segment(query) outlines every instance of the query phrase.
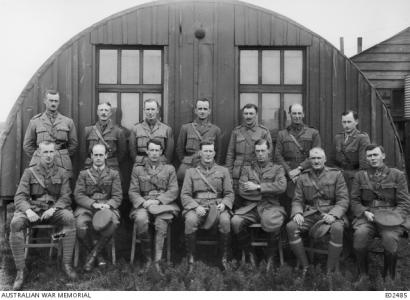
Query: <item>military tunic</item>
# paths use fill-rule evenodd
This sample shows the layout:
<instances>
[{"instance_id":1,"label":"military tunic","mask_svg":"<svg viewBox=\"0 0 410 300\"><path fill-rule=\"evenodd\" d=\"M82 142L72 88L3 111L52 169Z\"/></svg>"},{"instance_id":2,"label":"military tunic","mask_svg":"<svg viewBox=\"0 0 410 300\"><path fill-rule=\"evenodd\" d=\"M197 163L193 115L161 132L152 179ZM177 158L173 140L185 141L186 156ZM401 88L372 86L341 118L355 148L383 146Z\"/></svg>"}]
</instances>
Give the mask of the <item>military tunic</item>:
<instances>
[{"instance_id":1,"label":"military tunic","mask_svg":"<svg viewBox=\"0 0 410 300\"><path fill-rule=\"evenodd\" d=\"M56 143L56 152L55 161L58 166L60 166L69 171L70 177L72 176L72 163L70 157L74 155L78 145L76 130L73 120L59 113L57 113L53 122L51 121L46 112L33 117L30 121L24 137L23 148L25 152L31 159L30 166L36 165L39 161L39 154L37 150L39 144L44 141L47 141Z\"/></svg>"},{"instance_id":2,"label":"military tunic","mask_svg":"<svg viewBox=\"0 0 410 300\"><path fill-rule=\"evenodd\" d=\"M291 220L297 214L302 214L304 218L304 222L300 228L293 220L288 223L287 228L290 241L296 241L300 239L300 232L307 231L318 221L322 219L322 213L330 214L336 218L335 222L331 224L330 233L330 240L335 244L342 245L343 237L343 229L345 214L349 206L349 197L347 187L341 171L334 168L325 167L317 174L311 169L303 171L298 180L296 185L295 194L292 203ZM320 189L319 193L315 185Z\"/></svg>"},{"instance_id":3,"label":"military tunic","mask_svg":"<svg viewBox=\"0 0 410 300\"><path fill-rule=\"evenodd\" d=\"M226 165L232 177L234 189L237 193L239 180L242 168L245 165L249 165L255 160L254 143L260 139L264 139L268 141L270 146L269 153L269 157L271 157L272 149L272 141L270 133L268 129L262 125L258 124L251 127L243 125L237 126L232 132L226 155Z\"/></svg>"},{"instance_id":4,"label":"military tunic","mask_svg":"<svg viewBox=\"0 0 410 300\"><path fill-rule=\"evenodd\" d=\"M222 203L227 207L219 216L218 223L219 232L224 233L230 233L230 210L232 209L234 201L234 195L232 187L232 182L227 168L218 165L214 163L208 169L200 162L197 167L188 169L185 176L181 192L181 201L184 209L183 214L185 218L185 234L190 234L197 231L199 225L204 222L206 216L200 217L197 215L195 210L198 206L202 206L207 209L212 205ZM210 184L211 184L217 193L215 194L212 189L202 178L203 175Z\"/></svg>"},{"instance_id":5,"label":"military tunic","mask_svg":"<svg viewBox=\"0 0 410 300\"><path fill-rule=\"evenodd\" d=\"M38 221L57 225L63 227L66 231L66 235L63 239L63 262L67 264L71 262L75 239L75 226L74 217L71 208L71 192L68 172L55 164L49 168L40 164L33 167L35 173L45 187L44 189L33 173L29 168L25 169L14 198L15 210L10 226L10 244L17 269L22 269L24 266L24 232L30 223L26 213L27 209L32 209L40 217L47 210L51 208L56 208L55 212L47 221Z\"/></svg>"},{"instance_id":6,"label":"military tunic","mask_svg":"<svg viewBox=\"0 0 410 300\"><path fill-rule=\"evenodd\" d=\"M373 212L378 209L391 209L403 216L405 220L410 209L410 198L404 173L394 168L390 168L385 165L376 171L374 168L359 171L354 178L352 185L351 196L351 208L355 218L353 222L354 236L354 240L353 245L355 249L362 249L367 248L374 237L378 233L381 235L384 248L393 254L397 251L399 238L403 231L402 226L383 227L379 226L374 223L367 220L363 213L367 211ZM366 180L366 171L368 175L369 181Z\"/></svg>"},{"instance_id":7,"label":"military tunic","mask_svg":"<svg viewBox=\"0 0 410 300\"><path fill-rule=\"evenodd\" d=\"M94 167L81 171L78 177L74 193L75 202L77 203L77 208L74 213L78 231L85 235L85 231L88 230L90 224L93 216L96 211L92 206L95 203L108 204L112 213L109 217L112 221L112 225L100 232L102 235L109 236L114 232L119 223L120 214L118 209L122 202L123 197L120 178L118 171L105 166L103 170L98 170ZM88 174L91 173L92 177Z\"/></svg>"},{"instance_id":8,"label":"military tunic","mask_svg":"<svg viewBox=\"0 0 410 300\"><path fill-rule=\"evenodd\" d=\"M345 132L338 133L335 137L336 152L335 161L336 165L344 170L344 176L348 187L350 192L352 182L355 175L359 169L362 170L367 168L366 152L365 150L366 146L370 144L370 139L366 132L361 132L356 129L346 138Z\"/></svg>"},{"instance_id":9,"label":"military tunic","mask_svg":"<svg viewBox=\"0 0 410 300\"><path fill-rule=\"evenodd\" d=\"M195 157L200 149L200 144L203 140L214 142L216 154L215 160L219 165L222 159L222 155L221 148L222 148L221 131L219 127L207 121L200 124L197 119L196 121L182 125L179 135L176 147L176 153L181 165L179 166L177 174L178 180L182 182L187 169L195 166L195 160L199 161L199 157Z\"/></svg>"},{"instance_id":10,"label":"military tunic","mask_svg":"<svg viewBox=\"0 0 410 300\"><path fill-rule=\"evenodd\" d=\"M147 146L147 142L151 139L155 139L159 140L162 144L163 148L163 154L165 157L161 158L165 162L171 163L173 159L174 143L173 135L171 127L157 120L154 126L151 128L149 124L145 120L142 122L137 124L132 128L132 132L130 136L129 145L130 154L133 161L138 163L143 164L144 157L146 157Z\"/></svg>"},{"instance_id":11,"label":"military tunic","mask_svg":"<svg viewBox=\"0 0 410 300\"><path fill-rule=\"evenodd\" d=\"M133 207L129 217L136 222L138 234L144 233L148 231L150 214L154 220L154 224L157 232L166 233L168 224L173 217L177 216L180 210L176 202L179 190L175 170L172 165L161 163L154 168L148 159L143 166L139 165L135 165L132 172L129 193L129 197ZM151 199L160 201L160 205L164 210L164 212L153 215L147 209L143 207L143 203Z\"/></svg>"},{"instance_id":12,"label":"military tunic","mask_svg":"<svg viewBox=\"0 0 410 300\"><path fill-rule=\"evenodd\" d=\"M267 162L265 166L261 166L257 163L253 163L252 166L245 166L242 170L239 186L239 193L244 200L243 206L237 209L231 221L233 231L237 235L242 229L242 227L246 227L251 224L260 222L263 230L267 232L274 232L279 231L285 219L286 215L284 208L280 205L278 196L286 191L286 179L284 169L280 165L276 165L271 162ZM255 190L249 191L243 189L243 184L249 181L260 185L260 190Z\"/></svg>"},{"instance_id":13,"label":"military tunic","mask_svg":"<svg viewBox=\"0 0 410 300\"><path fill-rule=\"evenodd\" d=\"M114 169L119 170L119 164L125 157L127 149L127 143L125 135L122 129L118 125L113 124L110 119L104 130L99 121L95 125L97 129L100 133L104 141L102 141L93 126L89 126L85 127L86 148L88 156L91 155L93 146L97 144L103 144L108 145L107 153L108 155L106 162L107 166ZM85 168L91 167L92 163L90 158L88 157L85 162Z\"/></svg>"}]
</instances>

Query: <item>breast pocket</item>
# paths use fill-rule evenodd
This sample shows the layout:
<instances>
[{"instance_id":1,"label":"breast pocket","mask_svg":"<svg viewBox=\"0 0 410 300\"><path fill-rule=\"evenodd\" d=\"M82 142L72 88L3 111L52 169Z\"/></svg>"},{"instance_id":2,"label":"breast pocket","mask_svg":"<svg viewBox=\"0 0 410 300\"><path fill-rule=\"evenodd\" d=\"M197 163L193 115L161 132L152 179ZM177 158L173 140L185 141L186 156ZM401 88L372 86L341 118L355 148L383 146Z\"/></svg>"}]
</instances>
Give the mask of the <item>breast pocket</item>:
<instances>
[{"instance_id":1,"label":"breast pocket","mask_svg":"<svg viewBox=\"0 0 410 300\"><path fill-rule=\"evenodd\" d=\"M238 135L236 139L236 152L239 154L245 154L246 142L245 137L241 136L243 135Z\"/></svg>"},{"instance_id":2,"label":"breast pocket","mask_svg":"<svg viewBox=\"0 0 410 300\"><path fill-rule=\"evenodd\" d=\"M375 195L371 189L368 185L362 184L360 187L361 198L363 202L371 202L375 197Z\"/></svg>"},{"instance_id":3,"label":"breast pocket","mask_svg":"<svg viewBox=\"0 0 410 300\"><path fill-rule=\"evenodd\" d=\"M210 182L213 182L213 186L217 191L221 191L223 190L223 186L224 176L222 173L216 172L214 176L212 181Z\"/></svg>"},{"instance_id":4,"label":"breast pocket","mask_svg":"<svg viewBox=\"0 0 410 300\"><path fill-rule=\"evenodd\" d=\"M41 126L36 128L37 141L37 145L38 144L44 141L50 141L52 140L50 135L46 127Z\"/></svg>"},{"instance_id":5,"label":"breast pocket","mask_svg":"<svg viewBox=\"0 0 410 300\"><path fill-rule=\"evenodd\" d=\"M191 152L195 152L195 151L199 150L200 141L198 136L193 133L189 133L187 136L186 149L187 150Z\"/></svg>"},{"instance_id":6,"label":"breast pocket","mask_svg":"<svg viewBox=\"0 0 410 300\"><path fill-rule=\"evenodd\" d=\"M61 141L68 141L69 131L69 130L68 126L62 125L58 125L56 129L56 139L60 140Z\"/></svg>"},{"instance_id":7,"label":"breast pocket","mask_svg":"<svg viewBox=\"0 0 410 300\"><path fill-rule=\"evenodd\" d=\"M47 187L49 192L52 194L56 194L54 195L60 194L62 183L62 182L61 178L51 178L51 185Z\"/></svg>"},{"instance_id":8,"label":"breast pocket","mask_svg":"<svg viewBox=\"0 0 410 300\"><path fill-rule=\"evenodd\" d=\"M381 185L382 193L385 198L390 201L395 201L396 198L397 184L393 183L382 183Z\"/></svg>"},{"instance_id":9,"label":"breast pocket","mask_svg":"<svg viewBox=\"0 0 410 300\"><path fill-rule=\"evenodd\" d=\"M38 179L32 178L30 180L30 194L33 195L40 195L44 193L44 189L43 188L37 180Z\"/></svg>"},{"instance_id":10,"label":"breast pocket","mask_svg":"<svg viewBox=\"0 0 410 300\"><path fill-rule=\"evenodd\" d=\"M138 152L143 153L141 152L146 152L146 147L148 140L149 142L150 137L148 135L144 134L145 135L141 135L137 136L137 144Z\"/></svg>"}]
</instances>

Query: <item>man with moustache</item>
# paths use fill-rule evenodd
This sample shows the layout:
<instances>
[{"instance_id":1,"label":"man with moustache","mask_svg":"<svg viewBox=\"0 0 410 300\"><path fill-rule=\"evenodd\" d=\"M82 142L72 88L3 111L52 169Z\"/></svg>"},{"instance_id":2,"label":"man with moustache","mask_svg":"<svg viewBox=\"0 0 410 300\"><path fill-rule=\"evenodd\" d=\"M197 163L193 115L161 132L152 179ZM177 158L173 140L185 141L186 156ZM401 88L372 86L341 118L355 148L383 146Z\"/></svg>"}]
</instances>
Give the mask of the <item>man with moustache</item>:
<instances>
[{"instance_id":1,"label":"man with moustache","mask_svg":"<svg viewBox=\"0 0 410 300\"><path fill-rule=\"evenodd\" d=\"M137 226L137 235L141 242L142 251L146 261L142 270L145 271L150 267L152 261L151 242L151 235L149 231L149 224L154 222L155 230L155 250L154 267L159 274L163 275L160 265L163 249L164 241L168 227L172 221L178 214L180 210L178 206L175 202L178 196L178 184L174 167L161 161L162 150L162 143L157 140L153 139L148 141L147 148L147 158L143 166L135 165L132 172L129 193L129 197L133 207L130 217Z\"/></svg>"},{"instance_id":2,"label":"man with moustache","mask_svg":"<svg viewBox=\"0 0 410 300\"><path fill-rule=\"evenodd\" d=\"M105 266L106 262L100 253L104 247L111 239L120 222L120 214L118 209L122 201L122 193L120 177L118 171L106 165L108 154L107 147L103 144L95 144L92 148L91 156L92 166L85 170L81 171L78 177L74 193L77 208L74 214L76 218L76 225L79 240L89 252L83 269L88 272L92 270L97 260L98 266Z\"/></svg>"},{"instance_id":3,"label":"man with moustache","mask_svg":"<svg viewBox=\"0 0 410 300\"><path fill-rule=\"evenodd\" d=\"M269 145L272 145L272 141L270 133L268 129L262 125L258 124L257 118L258 116L258 107L253 104L247 104L242 108L243 124L234 128L231 135L226 156L226 167L228 168L233 180L233 187L236 194L239 192L238 187L239 180L242 169L244 166L248 166L255 161L254 142L260 139L264 139L268 141ZM271 147L269 150L269 157L271 157L272 149ZM235 204L238 205L239 201Z\"/></svg>"},{"instance_id":4,"label":"man with moustache","mask_svg":"<svg viewBox=\"0 0 410 300\"><path fill-rule=\"evenodd\" d=\"M302 232L308 231L313 238L322 227L326 228L325 232L330 231L330 238L328 247L327 270L328 275L336 269L343 246L344 217L349 205L349 197L347 187L342 172L335 168L330 168L325 166L326 158L323 148L316 147L309 150L309 157L311 168L303 171L296 184L294 197L292 203L291 220L286 226L290 246L292 251L302 265L303 269L303 276L305 276L308 268L308 262L301 236Z\"/></svg>"},{"instance_id":5,"label":"man with moustache","mask_svg":"<svg viewBox=\"0 0 410 300\"><path fill-rule=\"evenodd\" d=\"M183 186L181 192L181 201L184 209L183 214L185 221L185 239L188 258L189 272L192 272L196 245L196 233L199 226L204 229L210 229L217 224L219 233L220 246L222 249L222 268L227 269L228 252L230 245L230 225L231 211L234 200L234 195L232 187L232 182L227 168L217 165L214 160L215 154L215 148L213 142L203 141L200 145L200 161L197 167L188 169L185 176Z\"/></svg>"},{"instance_id":6,"label":"man with moustache","mask_svg":"<svg viewBox=\"0 0 410 300\"><path fill-rule=\"evenodd\" d=\"M336 165L342 169L349 191L351 190L351 184L356 173L360 170L366 169L367 165L365 149L370 143L369 136L364 132L359 131L357 128L359 121L357 112L349 110L342 113L342 120L343 132L339 133L335 136L336 156Z\"/></svg>"},{"instance_id":7,"label":"man with moustache","mask_svg":"<svg viewBox=\"0 0 410 300\"><path fill-rule=\"evenodd\" d=\"M286 191L286 180L285 173L282 166L273 164L269 159L269 150L270 146L267 140L261 139L255 142L255 149L256 161L249 166L244 166L239 183L239 191L240 195L244 200L243 206L238 208L231 220L232 229L237 237L239 246L249 258L252 265L255 266L255 258L252 250L250 236L248 230L248 226L255 223L260 223L262 228L268 234L267 243L267 271L273 268L275 245L277 245L282 225L285 219L286 215L284 208L280 205L278 196Z\"/></svg>"},{"instance_id":8,"label":"man with moustache","mask_svg":"<svg viewBox=\"0 0 410 300\"><path fill-rule=\"evenodd\" d=\"M402 234L404 229L402 225L408 214L410 209L410 197L408 191L407 182L404 173L394 168L387 167L384 162L385 154L383 147L379 145L371 144L365 148L366 156L369 166L366 170L362 170L358 171L353 180L351 192L351 209L355 217L352 224L354 232L353 241L353 246L358 263L359 275L359 284L368 277L368 264L367 259L369 246L375 236L380 234L384 251L384 267L383 276L386 281L394 280L396 275L396 269L398 245L399 239Z\"/></svg>"},{"instance_id":9,"label":"man with moustache","mask_svg":"<svg viewBox=\"0 0 410 300\"><path fill-rule=\"evenodd\" d=\"M151 139L155 139L160 141L163 149L163 155L161 156L161 160L166 163L171 163L173 158L174 144L172 129L167 125L159 121L158 116L159 118L160 107L156 100L152 98L144 100L143 106L144 116L144 120L140 123L136 124L132 129L129 142L129 148L131 157L134 163L141 165L143 165L147 155L147 142Z\"/></svg>"},{"instance_id":10,"label":"man with moustache","mask_svg":"<svg viewBox=\"0 0 410 300\"><path fill-rule=\"evenodd\" d=\"M290 210L290 205L294 194L295 184L302 171L310 167L309 154L310 149L321 146L321 139L319 133L316 129L307 126L303 123L304 113L302 105L298 104L294 104L288 107L291 120L291 124L286 129L279 131L276 144L274 160L283 166L285 170L288 179L286 195L284 204L288 213Z\"/></svg>"},{"instance_id":11,"label":"man with moustache","mask_svg":"<svg viewBox=\"0 0 410 300\"><path fill-rule=\"evenodd\" d=\"M39 143L38 153L39 160L36 166L25 169L14 198L15 210L10 226L10 244L17 271L17 275L13 287L14 290L21 290L24 283L27 272L25 265L25 252L24 248L25 238L24 234L27 228L30 224L49 223L62 227L63 239L62 237L63 255L63 272L71 279L77 279L77 274L73 269L71 264L76 235L74 216L71 209L71 191L69 183L69 177L67 171L59 166L53 161L56 154L56 146L53 142L43 141Z\"/></svg>"},{"instance_id":12,"label":"man with moustache","mask_svg":"<svg viewBox=\"0 0 410 300\"><path fill-rule=\"evenodd\" d=\"M46 90L44 102L46 108L45 112L39 114L33 117L30 121L24 137L23 146L24 151L31 159L30 166L36 166L40 158L38 148L39 144L44 141L54 142L56 147L55 160L57 165L67 170L71 178L72 176L72 163L70 157L74 155L78 145L76 130L73 120L59 113L58 109L60 102L60 96L58 92L54 90Z\"/></svg>"},{"instance_id":13,"label":"man with moustache","mask_svg":"<svg viewBox=\"0 0 410 300\"><path fill-rule=\"evenodd\" d=\"M198 156L199 146L202 140L212 141L215 143L216 161L219 165L222 159L221 144L221 131L219 127L209 122L209 118L211 111L211 101L206 98L201 98L196 101L194 112L196 116L195 120L191 123L185 124L181 127L176 147L176 153L181 164L178 169L177 173L178 181L183 182L186 170L191 167L195 166L199 159Z\"/></svg>"},{"instance_id":14,"label":"man with moustache","mask_svg":"<svg viewBox=\"0 0 410 300\"><path fill-rule=\"evenodd\" d=\"M107 156L106 165L110 168L117 170L119 170L119 164L124 158L126 154L127 146L126 138L122 129L118 125L114 124L110 118L112 114L112 108L109 102L98 104L97 110L98 122L94 125L85 127L86 149L88 156L85 162L85 169L91 167L92 163L91 155L94 145L99 144L105 145L107 152Z\"/></svg>"}]
</instances>

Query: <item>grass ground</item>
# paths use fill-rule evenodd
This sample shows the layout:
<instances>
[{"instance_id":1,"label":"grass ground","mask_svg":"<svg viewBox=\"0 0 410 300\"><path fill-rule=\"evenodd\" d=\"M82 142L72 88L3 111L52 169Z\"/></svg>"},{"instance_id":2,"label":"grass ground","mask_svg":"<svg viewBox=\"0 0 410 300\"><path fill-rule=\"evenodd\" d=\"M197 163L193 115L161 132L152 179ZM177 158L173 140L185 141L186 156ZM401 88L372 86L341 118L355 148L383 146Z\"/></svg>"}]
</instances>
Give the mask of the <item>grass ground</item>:
<instances>
[{"instance_id":1,"label":"grass ground","mask_svg":"<svg viewBox=\"0 0 410 300\"><path fill-rule=\"evenodd\" d=\"M78 271L80 279L74 282L67 281L58 265L56 259L49 260L47 250L32 250L27 261L28 271L27 282L24 287L25 290L61 290L84 291L109 290L138 291L249 291L264 291L275 290L279 291L324 290L329 290L330 286L324 272L325 256L318 256L315 260L315 266L311 268L305 280L300 279L300 271L294 269L295 261L289 249L285 248L285 264L270 272L266 272L262 253L259 252L260 263L257 269L252 268L249 264L241 264L234 258L230 263L230 268L222 273L218 266L217 253L211 249L202 248L198 249L199 258L196 263L193 274L187 274L187 264L185 259L181 240L174 239L176 245L173 249L172 264L163 263L164 277L161 277L152 269L142 275L138 275L139 267L138 261L131 267L129 260L130 230L129 226L123 226L116 237L122 241L117 244L118 263L114 266L110 264L104 269L97 269L91 273L84 273L79 266ZM369 291L386 290L390 291L394 290L405 291L410 290L410 245L408 239L402 239L397 266L399 276L393 284L385 284L380 276L383 263L383 255L374 253L370 255L370 279L361 286L354 286L357 276L356 266L353 258L347 257L341 263L339 273L333 275L333 290L365 290ZM13 259L7 242L2 242L0 249L0 290L10 290L12 286L16 272Z\"/></svg>"}]
</instances>

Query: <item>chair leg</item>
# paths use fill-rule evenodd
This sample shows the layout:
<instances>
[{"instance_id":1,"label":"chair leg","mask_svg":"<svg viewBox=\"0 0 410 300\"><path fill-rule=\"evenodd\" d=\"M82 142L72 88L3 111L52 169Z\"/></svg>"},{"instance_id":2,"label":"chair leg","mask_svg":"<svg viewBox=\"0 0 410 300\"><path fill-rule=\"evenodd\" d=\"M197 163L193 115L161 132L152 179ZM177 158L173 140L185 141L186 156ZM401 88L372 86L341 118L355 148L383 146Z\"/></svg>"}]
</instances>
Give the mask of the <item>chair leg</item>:
<instances>
[{"instance_id":1,"label":"chair leg","mask_svg":"<svg viewBox=\"0 0 410 300\"><path fill-rule=\"evenodd\" d=\"M167 263L170 264L171 260L171 228L170 224L168 224L167 231L167 248L166 246L167 250Z\"/></svg>"},{"instance_id":2,"label":"chair leg","mask_svg":"<svg viewBox=\"0 0 410 300\"><path fill-rule=\"evenodd\" d=\"M278 248L280 261L280 265L283 266L284 264L283 248L283 244L282 237L280 234L278 242Z\"/></svg>"},{"instance_id":3,"label":"chair leg","mask_svg":"<svg viewBox=\"0 0 410 300\"><path fill-rule=\"evenodd\" d=\"M314 251L309 251L309 259L312 264L314 261L314 253L315 255ZM309 248L312 249L314 248L314 243L313 239L309 239Z\"/></svg>"},{"instance_id":4,"label":"chair leg","mask_svg":"<svg viewBox=\"0 0 410 300\"><path fill-rule=\"evenodd\" d=\"M29 228L27 228L25 238L25 243L26 245L30 243L31 231L31 229ZM27 259L29 250L29 247L25 247L25 251L24 258Z\"/></svg>"},{"instance_id":5,"label":"chair leg","mask_svg":"<svg viewBox=\"0 0 410 300\"><path fill-rule=\"evenodd\" d=\"M112 264L115 265L116 265L116 254L115 241L114 237L112 237L111 242L111 248Z\"/></svg>"},{"instance_id":6,"label":"chair leg","mask_svg":"<svg viewBox=\"0 0 410 300\"><path fill-rule=\"evenodd\" d=\"M137 227L135 223L135 221L133 227L132 244L130 260L130 261L131 266L134 262L135 252L136 236Z\"/></svg>"}]
</instances>

